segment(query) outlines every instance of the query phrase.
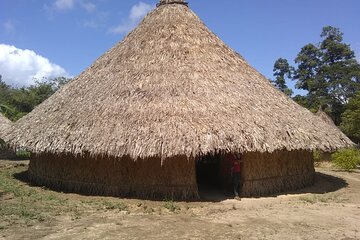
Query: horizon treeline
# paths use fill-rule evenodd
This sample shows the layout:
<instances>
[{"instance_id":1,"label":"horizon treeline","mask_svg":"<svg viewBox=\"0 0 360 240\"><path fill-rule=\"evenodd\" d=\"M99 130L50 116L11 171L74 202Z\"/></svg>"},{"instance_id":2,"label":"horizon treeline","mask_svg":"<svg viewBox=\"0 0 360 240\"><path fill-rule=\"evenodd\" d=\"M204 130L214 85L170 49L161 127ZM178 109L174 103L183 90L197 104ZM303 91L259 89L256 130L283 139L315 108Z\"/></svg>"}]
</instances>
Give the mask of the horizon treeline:
<instances>
[{"instance_id":1,"label":"horizon treeline","mask_svg":"<svg viewBox=\"0 0 360 240\"><path fill-rule=\"evenodd\" d=\"M48 98L58 90L62 86L71 80L70 78L60 77L49 79L36 80L34 84L30 86L17 88L18 87L13 87L7 84L2 80L2 76L0 74L0 112L5 116L11 120L16 121L25 115L30 112L38 105Z\"/></svg>"}]
</instances>

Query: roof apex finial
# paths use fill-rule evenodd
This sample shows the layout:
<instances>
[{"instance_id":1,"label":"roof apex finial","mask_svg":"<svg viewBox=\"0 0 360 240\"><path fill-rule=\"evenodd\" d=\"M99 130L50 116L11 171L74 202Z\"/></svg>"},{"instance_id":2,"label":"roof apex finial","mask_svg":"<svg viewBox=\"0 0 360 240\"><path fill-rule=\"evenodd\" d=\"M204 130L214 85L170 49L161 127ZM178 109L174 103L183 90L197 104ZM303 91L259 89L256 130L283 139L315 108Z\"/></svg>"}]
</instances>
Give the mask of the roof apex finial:
<instances>
[{"instance_id":1,"label":"roof apex finial","mask_svg":"<svg viewBox=\"0 0 360 240\"><path fill-rule=\"evenodd\" d=\"M159 0L161 1L157 4L157 8L158 7L162 5L171 4L180 4L185 5L187 6L188 4L189 3L184 0Z\"/></svg>"}]
</instances>

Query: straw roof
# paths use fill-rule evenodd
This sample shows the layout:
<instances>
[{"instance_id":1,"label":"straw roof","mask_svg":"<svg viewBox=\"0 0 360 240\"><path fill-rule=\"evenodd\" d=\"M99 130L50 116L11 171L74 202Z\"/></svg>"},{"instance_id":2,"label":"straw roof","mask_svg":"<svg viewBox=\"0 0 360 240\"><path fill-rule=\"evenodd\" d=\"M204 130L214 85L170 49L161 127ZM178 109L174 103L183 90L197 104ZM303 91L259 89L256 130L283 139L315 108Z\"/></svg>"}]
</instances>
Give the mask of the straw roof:
<instances>
[{"instance_id":1,"label":"straw roof","mask_svg":"<svg viewBox=\"0 0 360 240\"><path fill-rule=\"evenodd\" d=\"M331 126L336 128L336 129L340 131L335 124L329 115L322 110L320 109L314 114L317 116L325 122Z\"/></svg>"},{"instance_id":2,"label":"straw roof","mask_svg":"<svg viewBox=\"0 0 360 240\"><path fill-rule=\"evenodd\" d=\"M161 4L153 11L147 15L138 27L96 61L93 65L39 106L32 112L18 121L6 139L15 145L27 146L31 151L56 153L69 152L76 154L108 155L119 157L127 155L134 159L155 156L165 158L178 155L195 156L217 151L246 152L270 152L283 149L291 150L306 149L332 150L353 145L345 135L320 121L310 112L273 87L269 81L252 67L237 53L230 48L205 26L201 20L185 4L174 4L174 0L167 4Z\"/></svg>"},{"instance_id":3,"label":"straw roof","mask_svg":"<svg viewBox=\"0 0 360 240\"><path fill-rule=\"evenodd\" d=\"M12 122L7 118L0 113L0 139L2 138L2 134L3 135L5 130L9 128L10 128L10 127L12 124Z\"/></svg>"}]
</instances>

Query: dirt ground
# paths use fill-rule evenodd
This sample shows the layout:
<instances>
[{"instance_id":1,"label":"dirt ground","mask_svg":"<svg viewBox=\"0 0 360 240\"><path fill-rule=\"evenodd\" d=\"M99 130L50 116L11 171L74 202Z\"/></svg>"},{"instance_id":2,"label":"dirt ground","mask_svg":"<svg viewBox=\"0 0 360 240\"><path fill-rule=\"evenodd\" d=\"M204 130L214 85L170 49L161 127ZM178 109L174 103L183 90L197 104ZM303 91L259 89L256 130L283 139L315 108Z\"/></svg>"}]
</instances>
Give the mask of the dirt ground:
<instances>
[{"instance_id":1,"label":"dirt ground","mask_svg":"<svg viewBox=\"0 0 360 240\"><path fill-rule=\"evenodd\" d=\"M55 192L44 188L31 186L26 183L26 176L27 162L13 162L0 160L0 239L158 239L312 239L338 239L343 240L360 239L360 171L348 172L337 171L328 166L317 167L316 185L299 191L261 198L245 198L240 201L231 199L223 199L212 196L213 201L191 202L151 201L132 199L121 199L109 197L93 197Z\"/></svg>"}]
</instances>

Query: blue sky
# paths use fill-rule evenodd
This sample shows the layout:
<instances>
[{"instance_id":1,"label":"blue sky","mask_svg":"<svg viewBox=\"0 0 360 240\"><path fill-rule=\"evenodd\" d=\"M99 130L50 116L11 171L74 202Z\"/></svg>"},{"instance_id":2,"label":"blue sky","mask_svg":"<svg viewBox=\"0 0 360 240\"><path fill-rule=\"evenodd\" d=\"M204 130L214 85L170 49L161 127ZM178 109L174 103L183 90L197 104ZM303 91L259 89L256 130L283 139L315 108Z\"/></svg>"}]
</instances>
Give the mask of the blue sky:
<instances>
[{"instance_id":1,"label":"blue sky","mask_svg":"<svg viewBox=\"0 0 360 240\"><path fill-rule=\"evenodd\" d=\"M148 11L158 2L154 0L149 1L126 0L128 1L110 0L0 0L0 72L7 83L19 86L32 83L29 76L56 75L62 75L75 76L85 69L103 53L123 38L126 34L139 20ZM320 41L320 33L323 26L330 25L340 28L344 33L344 42L349 43L359 58L360 54L360 0L354 0L247 0L208 1L189 0L189 7L198 14L205 24L231 47L242 55L257 69L267 77L271 79L273 64L278 57L288 58L293 65L293 60L301 47L308 43L316 43ZM8 52L17 53L8 56Z\"/></svg>"}]
</instances>

